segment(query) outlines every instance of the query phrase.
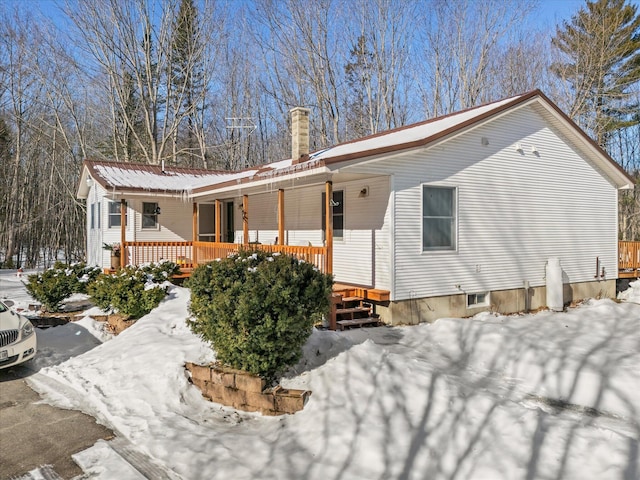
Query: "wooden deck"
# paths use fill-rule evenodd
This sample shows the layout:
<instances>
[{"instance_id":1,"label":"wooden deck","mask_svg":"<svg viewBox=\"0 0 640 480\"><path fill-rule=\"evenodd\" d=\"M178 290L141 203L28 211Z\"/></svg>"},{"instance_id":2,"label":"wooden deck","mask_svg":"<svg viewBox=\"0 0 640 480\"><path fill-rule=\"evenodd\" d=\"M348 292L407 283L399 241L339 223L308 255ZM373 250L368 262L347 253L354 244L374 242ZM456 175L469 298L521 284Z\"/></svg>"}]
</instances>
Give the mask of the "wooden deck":
<instances>
[{"instance_id":1,"label":"wooden deck","mask_svg":"<svg viewBox=\"0 0 640 480\"><path fill-rule=\"evenodd\" d=\"M618 251L619 255L619 267L618 278L640 278L640 241L619 241Z\"/></svg>"},{"instance_id":2,"label":"wooden deck","mask_svg":"<svg viewBox=\"0 0 640 480\"><path fill-rule=\"evenodd\" d=\"M300 259L313 264L324 273L332 271L328 256L326 247L255 244L244 245L232 243L198 242L187 241L165 242L135 241L137 242L123 242L126 254L124 258L127 263L137 265L165 260L173 261L179 265L183 272L182 276L189 276L191 271L196 266L220 258L224 258L243 249L259 250L271 253L280 253L292 255ZM619 241L618 246L619 257L618 278L640 278L640 241ZM373 301L382 302L390 300L388 291L357 286L336 284L335 291L342 291L343 296L354 296Z\"/></svg>"},{"instance_id":3,"label":"wooden deck","mask_svg":"<svg viewBox=\"0 0 640 480\"><path fill-rule=\"evenodd\" d=\"M214 260L227 257L242 250L258 250L267 252L288 254L306 262L314 264L323 273L330 272L331 268L328 264L326 247L255 244L244 245L232 243L179 241L173 242L159 242L138 241L134 242L124 242L125 260L131 264L138 265L152 262L156 263L164 260L173 261L179 265L184 274L189 274L194 267Z\"/></svg>"}]
</instances>

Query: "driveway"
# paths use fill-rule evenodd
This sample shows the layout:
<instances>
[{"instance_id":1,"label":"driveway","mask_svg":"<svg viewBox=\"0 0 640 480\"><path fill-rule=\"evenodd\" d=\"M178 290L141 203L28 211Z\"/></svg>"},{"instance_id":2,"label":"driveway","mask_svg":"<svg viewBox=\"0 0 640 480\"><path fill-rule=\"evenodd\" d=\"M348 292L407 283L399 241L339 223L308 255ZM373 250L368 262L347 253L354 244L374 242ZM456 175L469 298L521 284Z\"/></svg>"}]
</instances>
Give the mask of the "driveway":
<instances>
[{"instance_id":1,"label":"driveway","mask_svg":"<svg viewBox=\"0 0 640 480\"><path fill-rule=\"evenodd\" d=\"M96 423L94 418L76 411L56 408L40 402L40 397L27 384L25 379L43 367L63 361L99 344L97 340L93 342L84 342L83 348L61 350L63 344L56 341L59 336L53 331L59 328L67 335L85 336L86 330L70 325L47 330L38 330L39 351L35 360L25 365L0 370L0 480L10 479L24 474L42 465L52 465L54 471L62 478L69 479L82 474L82 470L71 460L71 455L90 447L100 439L111 439L114 435L110 430Z\"/></svg>"}]
</instances>

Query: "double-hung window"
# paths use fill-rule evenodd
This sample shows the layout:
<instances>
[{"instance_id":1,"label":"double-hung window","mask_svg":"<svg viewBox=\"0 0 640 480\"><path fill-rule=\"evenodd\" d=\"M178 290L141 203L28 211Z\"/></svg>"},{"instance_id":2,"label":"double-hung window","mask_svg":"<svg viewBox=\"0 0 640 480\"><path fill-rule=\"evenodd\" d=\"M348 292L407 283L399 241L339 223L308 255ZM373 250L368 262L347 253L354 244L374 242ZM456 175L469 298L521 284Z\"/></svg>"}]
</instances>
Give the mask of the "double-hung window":
<instances>
[{"instance_id":1,"label":"double-hung window","mask_svg":"<svg viewBox=\"0 0 640 480\"><path fill-rule=\"evenodd\" d=\"M422 212L422 247L423 251L441 250L455 250L456 246L456 189L448 187L438 187L423 185Z\"/></svg>"},{"instance_id":2,"label":"double-hung window","mask_svg":"<svg viewBox=\"0 0 640 480\"><path fill-rule=\"evenodd\" d=\"M108 210L109 208L108 217L108 227L110 228L121 227L121 202L109 202ZM126 223L126 212L125 210L125 225Z\"/></svg>"},{"instance_id":3,"label":"double-hung window","mask_svg":"<svg viewBox=\"0 0 640 480\"><path fill-rule=\"evenodd\" d=\"M158 216L159 212L158 203L152 202L143 202L142 223L142 229L158 229Z\"/></svg>"}]
</instances>

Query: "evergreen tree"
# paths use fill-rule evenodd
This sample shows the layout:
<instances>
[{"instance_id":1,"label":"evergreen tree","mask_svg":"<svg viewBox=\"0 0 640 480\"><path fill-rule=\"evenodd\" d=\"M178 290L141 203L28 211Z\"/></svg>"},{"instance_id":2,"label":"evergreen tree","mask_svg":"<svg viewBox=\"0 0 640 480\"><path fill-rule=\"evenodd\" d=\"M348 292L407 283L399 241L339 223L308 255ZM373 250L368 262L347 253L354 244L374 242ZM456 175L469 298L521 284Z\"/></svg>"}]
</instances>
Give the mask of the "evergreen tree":
<instances>
[{"instance_id":1,"label":"evergreen tree","mask_svg":"<svg viewBox=\"0 0 640 480\"><path fill-rule=\"evenodd\" d=\"M373 56L368 48L365 35L358 36L357 42L352 48L350 52L351 61L345 65L346 82L349 88L348 97L347 122L348 138L356 138L364 136L374 132L371 123L371 102L372 90L371 88Z\"/></svg>"},{"instance_id":2,"label":"evergreen tree","mask_svg":"<svg viewBox=\"0 0 640 480\"><path fill-rule=\"evenodd\" d=\"M198 15L197 9L193 0L181 0L177 17L174 23L171 48L172 50L170 86L174 112L175 116L183 116L185 125L178 125L183 128L183 132L174 132L174 145L183 140L183 147L187 149L188 159L196 154L198 146L196 135L198 113L202 110L203 106L201 100L204 94L204 74L202 64L202 46L199 41L200 37Z\"/></svg>"},{"instance_id":3,"label":"evergreen tree","mask_svg":"<svg viewBox=\"0 0 640 480\"><path fill-rule=\"evenodd\" d=\"M564 56L563 61L554 63L552 69L562 80L568 82L574 95L570 114L580 125L592 134L600 145L606 148L611 132L636 125L640 120L637 114L639 106L633 97L640 84L640 18L636 6L629 4L624 0L597 0L588 2L570 21L558 28L552 42Z\"/></svg>"}]
</instances>

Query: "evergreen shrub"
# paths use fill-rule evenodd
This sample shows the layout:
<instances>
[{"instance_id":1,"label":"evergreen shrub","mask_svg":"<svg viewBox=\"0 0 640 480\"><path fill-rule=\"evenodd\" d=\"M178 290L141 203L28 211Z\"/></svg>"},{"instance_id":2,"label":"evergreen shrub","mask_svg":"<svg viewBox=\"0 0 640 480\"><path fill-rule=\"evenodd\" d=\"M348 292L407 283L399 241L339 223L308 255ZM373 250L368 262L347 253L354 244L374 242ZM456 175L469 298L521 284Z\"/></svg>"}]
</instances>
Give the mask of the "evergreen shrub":
<instances>
[{"instance_id":1,"label":"evergreen shrub","mask_svg":"<svg viewBox=\"0 0 640 480\"><path fill-rule=\"evenodd\" d=\"M59 310L63 300L75 293L87 293L88 285L96 279L100 273L100 268L96 267L88 267L83 263L67 264L60 262L56 262L53 267L41 273L29 275L25 284L26 289L31 296L40 302L47 311L55 312Z\"/></svg>"},{"instance_id":2,"label":"evergreen shrub","mask_svg":"<svg viewBox=\"0 0 640 480\"><path fill-rule=\"evenodd\" d=\"M132 319L137 319L145 315L158 306L160 302L167 294L167 288L153 281L153 276L145 271L148 267L139 268L132 266L128 266L113 274L101 274L96 281L89 285L89 293L94 303L104 311L113 311Z\"/></svg>"},{"instance_id":3,"label":"evergreen shrub","mask_svg":"<svg viewBox=\"0 0 640 480\"><path fill-rule=\"evenodd\" d=\"M158 263L152 263L143 265L139 268L151 277L152 281L159 283L166 281L172 281L172 275L180 273L180 268L177 263L170 261L161 261Z\"/></svg>"},{"instance_id":4,"label":"evergreen shrub","mask_svg":"<svg viewBox=\"0 0 640 480\"><path fill-rule=\"evenodd\" d=\"M318 271L315 266L287 255L271 254L260 251L243 251L225 259L197 267L186 284L191 290L190 312L193 318L188 322L191 329L211 344L219 361L231 367L247 371L272 381L277 373L298 361L302 353L302 348L312 331L313 324L329 312L332 277Z\"/></svg>"}]
</instances>

